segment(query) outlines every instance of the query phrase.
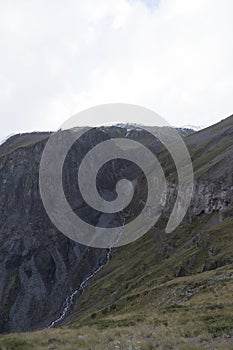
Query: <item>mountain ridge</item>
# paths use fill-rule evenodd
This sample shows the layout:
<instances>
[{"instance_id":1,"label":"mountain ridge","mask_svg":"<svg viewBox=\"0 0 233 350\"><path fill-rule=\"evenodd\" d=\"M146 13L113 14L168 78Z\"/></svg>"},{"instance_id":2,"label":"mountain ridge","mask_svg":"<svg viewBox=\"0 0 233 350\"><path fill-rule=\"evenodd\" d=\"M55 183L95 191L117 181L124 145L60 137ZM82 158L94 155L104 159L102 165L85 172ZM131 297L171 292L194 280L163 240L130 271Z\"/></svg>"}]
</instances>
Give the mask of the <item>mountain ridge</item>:
<instances>
[{"instance_id":1,"label":"mountain ridge","mask_svg":"<svg viewBox=\"0 0 233 350\"><path fill-rule=\"evenodd\" d=\"M232 339L231 326L233 318L231 309L233 305L230 298L232 287L231 276L233 268L232 240L233 192L233 137L233 116L230 117L210 127L188 135L184 139L192 158L194 170L194 196L189 210L183 222L174 233L166 235L163 231L176 196L176 181L173 177L174 165L167 157L166 149L158 148L158 156L168 177L169 191L169 203L159 223L138 241L124 247L114 249L112 259L93 279L83 294L78 297L65 321L60 324L62 332L70 333L70 337L64 345L56 330L42 331L41 335L32 333L28 336L25 344L33 349L45 349L47 345L40 340L32 346L33 337L48 337L54 333L56 346L62 349L80 348L85 350L88 345L94 349L117 349L115 339L119 339L119 349L136 348L137 338L141 342L140 349L169 348L166 329L172 334L170 348L187 348L194 342L193 349L207 348L228 348ZM18 163L27 157L28 147L23 149L18 146L16 141L13 152L7 153L6 149L1 153L0 164L0 179L10 172L12 165L12 155L16 154ZM32 143L31 147L38 166L40 153L48 136L44 134L38 143ZM86 262L92 259L92 268L97 266L106 253L101 256L96 253L88 256ZM12 339L23 341L23 334L16 337L11 335L0 338L0 347ZM100 335L100 341L91 337L91 331L96 332L112 339L107 343ZM66 292L64 298L56 308L54 315L59 316L65 299L70 293ZM64 244L72 247L71 251L77 245L62 238ZM186 323L195 310L194 322ZM56 236L61 239L62 235L53 233L50 239ZM61 251L66 258L70 255L64 252L64 246ZM23 176L25 169L21 169L20 174L19 179ZM136 334L125 339L124 334L129 334ZM10 224L6 217L4 227ZM0 198L6 198L3 192ZM2 206L1 216L5 212ZM82 337L77 339L77 332ZM126 344L130 338L131 345ZM70 276L75 272L69 271ZM9 208L13 207L5 202ZM57 249L59 245L58 240L56 244ZM222 317L217 310L221 310ZM146 333L151 334L147 338Z\"/></svg>"}]
</instances>

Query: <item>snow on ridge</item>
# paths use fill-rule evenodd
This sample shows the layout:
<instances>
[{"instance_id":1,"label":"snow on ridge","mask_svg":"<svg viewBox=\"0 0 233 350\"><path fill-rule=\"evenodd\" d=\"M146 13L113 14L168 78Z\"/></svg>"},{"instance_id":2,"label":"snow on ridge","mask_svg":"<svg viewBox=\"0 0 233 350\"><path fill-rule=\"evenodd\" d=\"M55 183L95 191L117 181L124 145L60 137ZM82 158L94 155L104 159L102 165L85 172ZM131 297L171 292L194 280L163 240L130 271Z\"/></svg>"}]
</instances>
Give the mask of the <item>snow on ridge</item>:
<instances>
[{"instance_id":1,"label":"snow on ridge","mask_svg":"<svg viewBox=\"0 0 233 350\"><path fill-rule=\"evenodd\" d=\"M200 126L194 125L184 125L177 128L186 129L191 129L195 131L198 131L207 127L204 125Z\"/></svg>"}]
</instances>

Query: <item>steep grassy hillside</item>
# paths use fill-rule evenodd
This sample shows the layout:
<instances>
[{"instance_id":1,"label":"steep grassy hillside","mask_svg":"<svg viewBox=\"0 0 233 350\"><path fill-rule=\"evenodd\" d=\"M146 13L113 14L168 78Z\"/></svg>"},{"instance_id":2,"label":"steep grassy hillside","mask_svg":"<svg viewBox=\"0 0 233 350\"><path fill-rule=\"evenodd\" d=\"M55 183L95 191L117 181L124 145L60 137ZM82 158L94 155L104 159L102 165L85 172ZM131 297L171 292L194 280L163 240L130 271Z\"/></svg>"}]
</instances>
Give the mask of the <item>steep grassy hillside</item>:
<instances>
[{"instance_id":1,"label":"steep grassy hillside","mask_svg":"<svg viewBox=\"0 0 233 350\"><path fill-rule=\"evenodd\" d=\"M0 342L0 349L134 349L232 349L233 325L233 257L232 230L233 218L228 218L215 225L216 214L208 217L201 217L191 224L187 224L168 237L159 237L159 232L152 232L133 244L117 249L113 258L103 271L95 278L78 301L68 323L57 329L44 330L32 333L2 336Z\"/></svg>"}]
</instances>

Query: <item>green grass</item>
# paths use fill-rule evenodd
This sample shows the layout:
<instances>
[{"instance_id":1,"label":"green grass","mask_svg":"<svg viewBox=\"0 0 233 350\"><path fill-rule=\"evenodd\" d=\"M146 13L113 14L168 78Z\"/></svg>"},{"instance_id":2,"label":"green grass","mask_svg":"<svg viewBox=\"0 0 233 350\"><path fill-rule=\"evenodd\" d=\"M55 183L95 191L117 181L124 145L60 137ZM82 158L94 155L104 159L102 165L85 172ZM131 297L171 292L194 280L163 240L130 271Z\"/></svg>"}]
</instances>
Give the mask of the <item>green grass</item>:
<instances>
[{"instance_id":1,"label":"green grass","mask_svg":"<svg viewBox=\"0 0 233 350\"><path fill-rule=\"evenodd\" d=\"M0 338L0 350L27 349L37 350L54 349L75 350L94 349L98 350L107 349L132 349L136 350L153 349L232 349L233 321L233 284L231 279L225 280L227 273L233 273L233 266L229 265L213 270L190 276L175 278L151 289L149 293L149 298L144 299L142 294L143 305L137 302L137 306L117 310L120 304L116 304L105 312L99 312L93 319L83 318L82 323L76 320L69 324L57 329L43 330L31 333L3 335ZM184 297L189 290L193 292L192 297L187 299ZM206 292L205 286L209 286L210 290ZM214 280L215 284L210 281ZM139 311L141 305L141 313Z\"/></svg>"},{"instance_id":2,"label":"green grass","mask_svg":"<svg viewBox=\"0 0 233 350\"><path fill-rule=\"evenodd\" d=\"M117 350L181 349L185 350L206 349L233 349L233 218L232 214L233 202L225 213L227 217L219 223L219 213L205 214L193 217L191 223L184 222L173 233L165 234L166 221L162 219L144 236L129 245L114 249L111 261L94 277L86 290L77 301L66 324L56 329L48 329L30 333L4 335L0 336L0 350L15 349L49 350L54 349L106 350L110 349ZM226 159L233 140L224 140L220 144L218 135L210 140L202 140L202 145L193 146L191 142L196 134L188 136L190 153L193 159L196 179L211 169L217 169ZM166 175L175 181L174 164L167 159L164 149L159 156L165 170ZM16 288L18 281L12 281ZM224 125L228 125L230 118Z\"/></svg>"}]
</instances>

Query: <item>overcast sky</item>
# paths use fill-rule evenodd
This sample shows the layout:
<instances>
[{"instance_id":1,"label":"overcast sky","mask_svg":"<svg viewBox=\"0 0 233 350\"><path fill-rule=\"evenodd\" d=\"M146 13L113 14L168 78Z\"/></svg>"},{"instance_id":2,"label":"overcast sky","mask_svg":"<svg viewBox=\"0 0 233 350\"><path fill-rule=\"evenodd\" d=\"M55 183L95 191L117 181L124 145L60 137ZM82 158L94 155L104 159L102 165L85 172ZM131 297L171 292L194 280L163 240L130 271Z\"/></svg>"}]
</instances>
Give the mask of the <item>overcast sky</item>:
<instances>
[{"instance_id":1,"label":"overcast sky","mask_svg":"<svg viewBox=\"0 0 233 350\"><path fill-rule=\"evenodd\" d=\"M75 0L0 0L0 108L1 124L0 139L12 133L37 130L55 130L68 118L79 111L97 104L113 102L124 102L138 104L152 109L164 117L173 125L208 125L233 114L233 0Z\"/></svg>"}]
</instances>

